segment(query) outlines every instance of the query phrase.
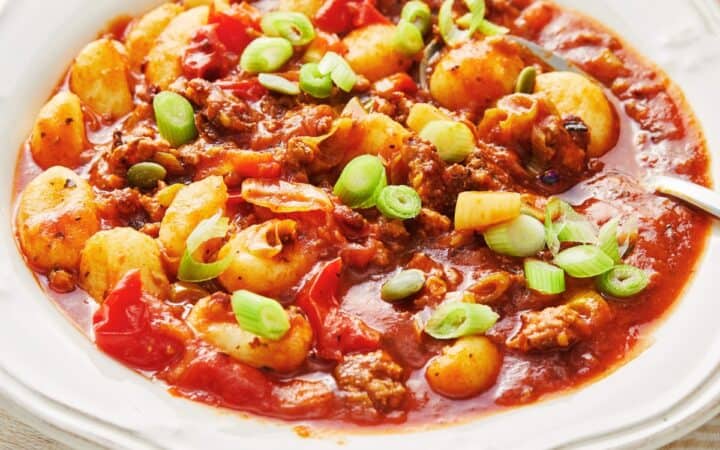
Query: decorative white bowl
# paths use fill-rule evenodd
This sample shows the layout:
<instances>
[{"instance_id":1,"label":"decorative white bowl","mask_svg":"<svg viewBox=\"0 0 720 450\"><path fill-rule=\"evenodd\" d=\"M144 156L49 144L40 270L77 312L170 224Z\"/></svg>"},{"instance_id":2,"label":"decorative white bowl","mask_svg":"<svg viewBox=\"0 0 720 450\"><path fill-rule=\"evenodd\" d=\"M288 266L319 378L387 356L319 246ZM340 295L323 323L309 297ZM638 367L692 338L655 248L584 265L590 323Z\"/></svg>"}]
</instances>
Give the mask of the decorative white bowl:
<instances>
[{"instance_id":1,"label":"decorative white bowl","mask_svg":"<svg viewBox=\"0 0 720 450\"><path fill-rule=\"evenodd\" d=\"M330 449L392 448L396 450L431 448L473 449L655 447L680 436L720 412L720 339L718 287L720 272L720 227L716 222L703 260L685 295L648 340L646 351L595 384L535 404L444 427L409 430L400 434L324 432L310 438L298 438L292 425L222 411L170 396L160 384L148 381L98 351L42 293L15 247L11 224L12 181L18 149L29 132L34 116L73 57L109 20L122 13L137 14L159 2L148 0L26 0L6 2L0 16L0 229L0 390L24 418L77 447L98 443L105 446L137 448ZM661 65L682 88L705 129L710 148L720 149L720 4L715 0L605 0L564 0L567 5L585 11L611 27L652 60ZM720 157L713 162L713 177L720 179Z\"/></svg>"}]
</instances>

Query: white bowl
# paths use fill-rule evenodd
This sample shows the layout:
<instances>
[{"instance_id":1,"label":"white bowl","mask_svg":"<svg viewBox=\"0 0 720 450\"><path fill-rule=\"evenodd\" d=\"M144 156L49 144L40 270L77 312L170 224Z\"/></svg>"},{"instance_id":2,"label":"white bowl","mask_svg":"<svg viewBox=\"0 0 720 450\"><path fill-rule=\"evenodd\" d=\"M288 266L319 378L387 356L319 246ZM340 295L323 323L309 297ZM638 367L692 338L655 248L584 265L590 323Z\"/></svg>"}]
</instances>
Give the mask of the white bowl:
<instances>
[{"instance_id":1,"label":"white bowl","mask_svg":"<svg viewBox=\"0 0 720 450\"><path fill-rule=\"evenodd\" d=\"M648 348L637 357L602 380L581 389L536 404L503 412L451 427L420 430L398 434L356 434L328 433L311 439L299 439L289 425L220 411L170 396L160 384L149 382L98 351L44 296L18 254L11 231L11 185L18 148L30 130L33 118L68 64L84 43L90 41L105 22L122 13L138 14L158 2L150 0L27 0L6 3L0 14L0 181L0 274L0 390L45 429L68 438L68 433L108 446L140 448L192 448L277 449L289 446L298 450L391 448L395 449L448 448L459 450L475 448L646 447L661 445L698 426L720 410L720 303L717 296L720 268L720 228L717 223L696 276L668 319L654 332ZM720 148L720 30L720 14L716 0L675 1L671 0L569 0L562 2L587 12L605 23L665 69L682 88L705 128L710 148ZM713 164L714 178L720 179L720 157ZM701 17L699 7L708 8ZM75 438L72 445L84 444Z\"/></svg>"}]
</instances>

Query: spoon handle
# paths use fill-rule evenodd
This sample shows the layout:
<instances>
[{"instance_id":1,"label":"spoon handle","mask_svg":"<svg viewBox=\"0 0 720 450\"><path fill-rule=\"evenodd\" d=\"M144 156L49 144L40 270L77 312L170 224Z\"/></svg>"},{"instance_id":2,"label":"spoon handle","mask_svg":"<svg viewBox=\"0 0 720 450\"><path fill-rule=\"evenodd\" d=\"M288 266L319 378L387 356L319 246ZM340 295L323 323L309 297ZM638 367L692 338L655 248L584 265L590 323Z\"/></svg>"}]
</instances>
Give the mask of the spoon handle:
<instances>
[{"instance_id":1,"label":"spoon handle","mask_svg":"<svg viewBox=\"0 0 720 450\"><path fill-rule=\"evenodd\" d=\"M700 185L681 179L675 177L663 176L653 176L647 182L648 187L658 192L680 199L701 209L720 219L720 194Z\"/></svg>"}]
</instances>

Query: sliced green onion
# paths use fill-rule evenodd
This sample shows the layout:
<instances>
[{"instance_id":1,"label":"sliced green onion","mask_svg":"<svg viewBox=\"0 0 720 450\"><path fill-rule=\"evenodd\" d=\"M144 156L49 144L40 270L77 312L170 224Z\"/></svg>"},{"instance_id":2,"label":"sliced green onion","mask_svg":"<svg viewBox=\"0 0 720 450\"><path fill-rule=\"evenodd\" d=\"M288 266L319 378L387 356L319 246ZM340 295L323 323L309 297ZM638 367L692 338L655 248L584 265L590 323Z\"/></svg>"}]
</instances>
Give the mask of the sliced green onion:
<instances>
[{"instance_id":1,"label":"sliced green onion","mask_svg":"<svg viewBox=\"0 0 720 450\"><path fill-rule=\"evenodd\" d=\"M619 218L613 218L602 226L599 233L599 248L616 263L621 262L621 256L618 241L618 232Z\"/></svg>"},{"instance_id":2,"label":"sliced green onion","mask_svg":"<svg viewBox=\"0 0 720 450\"><path fill-rule=\"evenodd\" d=\"M343 170L334 187L334 194L341 198L344 204L353 208L368 208L376 205L377 198L383 189L387 185L387 181L385 168L382 162L378 157L371 155L362 155L355 158L348 163Z\"/></svg>"},{"instance_id":3,"label":"sliced green onion","mask_svg":"<svg viewBox=\"0 0 720 450\"><path fill-rule=\"evenodd\" d=\"M614 263L612 259L596 246L588 245L581 245L561 251L555 258L553 262L572 276L576 278L587 278L596 276L604 273L613 268Z\"/></svg>"},{"instance_id":4,"label":"sliced green onion","mask_svg":"<svg viewBox=\"0 0 720 450\"><path fill-rule=\"evenodd\" d=\"M492 310L489 306L480 304L469 303L458 301L450 301L442 304L437 308L429 319L425 327L425 332L436 339L451 339L470 335L481 334L487 331L497 322L499 315Z\"/></svg>"},{"instance_id":5,"label":"sliced green onion","mask_svg":"<svg viewBox=\"0 0 720 450\"><path fill-rule=\"evenodd\" d=\"M258 80L260 84L269 90L288 95L296 95L300 93L300 89L298 84L278 75L262 73L258 75Z\"/></svg>"},{"instance_id":6,"label":"sliced green onion","mask_svg":"<svg viewBox=\"0 0 720 450\"><path fill-rule=\"evenodd\" d=\"M435 146L441 159L449 163L453 163L462 162L475 148L476 141L473 133L468 126L462 123L448 120L438 120L429 122L419 133L420 137L429 141Z\"/></svg>"},{"instance_id":7,"label":"sliced green onion","mask_svg":"<svg viewBox=\"0 0 720 450\"><path fill-rule=\"evenodd\" d=\"M561 214L555 224L560 242L569 242L591 244L597 244L598 240L598 233L596 225L590 221L585 216L578 213L567 203L561 200L558 200Z\"/></svg>"},{"instance_id":8,"label":"sliced green onion","mask_svg":"<svg viewBox=\"0 0 720 450\"><path fill-rule=\"evenodd\" d=\"M420 212L422 207L422 203L418 194L412 187L401 185L396 186L385 186L377 198L377 209L385 216L394 219L399 219L404 220L416 217Z\"/></svg>"},{"instance_id":9,"label":"sliced green onion","mask_svg":"<svg viewBox=\"0 0 720 450\"><path fill-rule=\"evenodd\" d=\"M403 8L401 14L401 19L411 23L424 35L430 30L431 20L431 12L429 6L421 1L413 0L406 3Z\"/></svg>"},{"instance_id":10,"label":"sliced green onion","mask_svg":"<svg viewBox=\"0 0 720 450\"><path fill-rule=\"evenodd\" d=\"M153 100L153 106L156 122L161 135L166 140L174 147L178 147L191 141L197 136L197 130L195 124L194 110L189 101L182 96L176 93L167 91L163 91L156 95Z\"/></svg>"},{"instance_id":11,"label":"sliced green onion","mask_svg":"<svg viewBox=\"0 0 720 450\"><path fill-rule=\"evenodd\" d=\"M286 38L293 46L300 46L308 44L315 38L316 34L312 24L307 16L299 12L271 12L264 15L261 22L261 27L264 34L269 36Z\"/></svg>"},{"instance_id":12,"label":"sliced green onion","mask_svg":"<svg viewBox=\"0 0 720 450\"><path fill-rule=\"evenodd\" d=\"M255 38L245 49L241 57L240 64L241 68L247 72L254 73L262 73L273 72L281 68L293 55L293 48L291 43L286 39L278 37L263 37Z\"/></svg>"},{"instance_id":13,"label":"sliced green onion","mask_svg":"<svg viewBox=\"0 0 720 450\"><path fill-rule=\"evenodd\" d=\"M523 69L520 73L516 82L515 91L517 93L532 94L534 90L537 73L537 71L534 66L528 66Z\"/></svg>"},{"instance_id":14,"label":"sliced green onion","mask_svg":"<svg viewBox=\"0 0 720 450\"><path fill-rule=\"evenodd\" d=\"M548 202L545 209L545 220L544 225L545 231L546 245L553 255L557 255L560 250L560 241L558 237L558 230L554 223L553 218L560 213L561 210L559 198L553 197Z\"/></svg>"},{"instance_id":15,"label":"sliced green onion","mask_svg":"<svg viewBox=\"0 0 720 450\"><path fill-rule=\"evenodd\" d=\"M389 302L392 302L404 299L418 292L423 288L425 281L425 274L421 271L417 269L404 270L398 273L382 285L381 292L382 299Z\"/></svg>"},{"instance_id":16,"label":"sliced green onion","mask_svg":"<svg viewBox=\"0 0 720 450\"><path fill-rule=\"evenodd\" d=\"M357 76L345 59L335 52L327 52L318 64L318 71L323 75L330 74L332 81L342 90L346 92L350 92L357 81Z\"/></svg>"},{"instance_id":17,"label":"sliced green onion","mask_svg":"<svg viewBox=\"0 0 720 450\"><path fill-rule=\"evenodd\" d=\"M442 37L448 45L453 45L466 40L473 36L478 31L486 35L506 34L509 30L507 28L494 24L484 19L486 8L484 0L465 0L466 6L470 12L458 19L457 24L456 23L453 16L453 4L454 0L445 0L442 5L438 13L438 26ZM457 25L462 25L468 29L462 30Z\"/></svg>"},{"instance_id":18,"label":"sliced green onion","mask_svg":"<svg viewBox=\"0 0 720 450\"><path fill-rule=\"evenodd\" d=\"M599 289L604 293L615 297L622 298L632 296L637 294L645 289L649 283L649 278L646 272L636 267L628 265L617 265L609 271L601 275L597 279L597 284Z\"/></svg>"},{"instance_id":19,"label":"sliced green onion","mask_svg":"<svg viewBox=\"0 0 720 450\"><path fill-rule=\"evenodd\" d=\"M273 299L256 294L246 290L240 290L234 292L231 299L232 308L239 326L245 330L260 337L275 341L279 340L287 333L290 328L289 316L280 303Z\"/></svg>"},{"instance_id":20,"label":"sliced green onion","mask_svg":"<svg viewBox=\"0 0 720 450\"><path fill-rule=\"evenodd\" d=\"M299 77L299 86L301 90L316 98L326 98L330 96L332 92L332 80L329 74L324 75L319 72L317 63L307 63L300 68Z\"/></svg>"},{"instance_id":21,"label":"sliced green onion","mask_svg":"<svg viewBox=\"0 0 720 450\"><path fill-rule=\"evenodd\" d=\"M624 223L618 233L619 247L619 253L621 258L625 256L628 251L637 238L638 234L638 222L636 217L632 217Z\"/></svg>"},{"instance_id":22,"label":"sliced green onion","mask_svg":"<svg viewBox=\"0 0 720 450\"><path fill-rule=\"evenodd\" d=\"M522 214L515 219L493 226L486 230L483 234L486 243L490 249L497 253L510 256L519 257L525 257L534 255L541 251L545 246L545 236L543 224L536 219L527 215Z\"/></svg>"},{"instance_id":23,"label":"sliced green onion","mask_svg":"<svg viewBox=\"0 0 720 450\"><path fill-rule=\"evenodd\" d=\"M541 293L550 295L565 292L565 272L560 268L536 259L526 259L524 263L524 274L526 281L527 287Z\"/></svg>"},{"instance_id":24,"label":"sliced green onion","mask_svg":"<svg viewBox=\"0 0 720 450\"><path fill-rule=\"evenodd\" d=\"M161 165L153 162L143 162L132 165L127 172L127 180L129 185L141 188L142 189L151 189L157 186L158 181L163 180L167 173L166 169Z\"/></svg>"},{"instance_id":25,"label":"sliced green onion","mask_svg":"<svg viewBox=\"0 0 720 450\"><path fill-rule=\"evenodd\" d=\"M193 282L200 282L209 280L215 278L224 272L232 262L232 252L222 259L211 263L203 263L196 260L193 255L198 248L205 242L212 239L225 237L229 227L227 217L221 217L221 213L219 212L213 216L200 222L187 238L185 251L181 260L178 271L177 278L182 281Z\"/></svg>"},{"instance_id":26,"label":"sliced green onion","mask_svg":"<svg viewBox=\"0 0 720 450\"><path fill-rule=\"evenodd\" d=\"M402 53L412 56L420 52L424 47L424 43L422 35L419 29L413 24L402 19L396 26L392 42L394 48Z\"/></svg>"}]
</instances>

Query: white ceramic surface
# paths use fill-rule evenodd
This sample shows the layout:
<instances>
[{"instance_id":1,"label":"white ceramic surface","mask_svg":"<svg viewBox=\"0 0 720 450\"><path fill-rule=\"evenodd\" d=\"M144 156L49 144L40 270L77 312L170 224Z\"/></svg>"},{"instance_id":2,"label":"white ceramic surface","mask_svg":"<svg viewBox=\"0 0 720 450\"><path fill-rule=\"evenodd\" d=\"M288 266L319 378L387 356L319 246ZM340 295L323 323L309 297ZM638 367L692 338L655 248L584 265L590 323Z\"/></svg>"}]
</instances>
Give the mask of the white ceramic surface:
<instances>
[{"instance_id":1,"label":"white ceramic surface","mask_svg":"<svg viewBox=\"0 0 720 450\"><path fill-rule=\"evenodd\" d=\"M42 294L18 255L11 233L10 188L18 147L31 128L33 117L73 56L107 20L121 13L138 13L158 2L150 0L19 0L7 2L3 10L0 2L0 233L0 390L52 431L60 429L112 447L145 448L231 448L240 450L293 448L299 450L391 448L396 449L451 448L457 450L484 448L570 448L648 447L663 444L707 420L720 409L720 308L717 296L720 271L720 226L716 223L702 266L676 309L654 334L650 348L607 378L571 394L449 428L422 430L400 434L329 435L300 440L288 425L234 415L169 396L161 385L149 382L97 351ZM720 17L716 0L606 0L564 0L568 4L589 13L615 29L641 51L666 69L683 90L704 126L710 148L720 149ZM720 156L713 161L714 179L720 179Z\"/></svg>"}]
</instances>

